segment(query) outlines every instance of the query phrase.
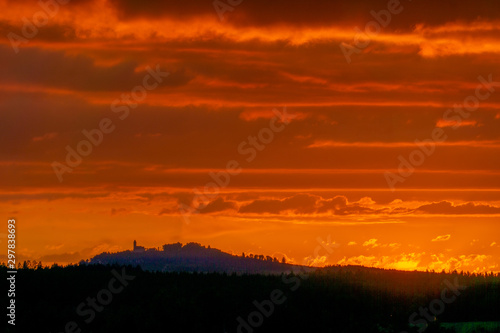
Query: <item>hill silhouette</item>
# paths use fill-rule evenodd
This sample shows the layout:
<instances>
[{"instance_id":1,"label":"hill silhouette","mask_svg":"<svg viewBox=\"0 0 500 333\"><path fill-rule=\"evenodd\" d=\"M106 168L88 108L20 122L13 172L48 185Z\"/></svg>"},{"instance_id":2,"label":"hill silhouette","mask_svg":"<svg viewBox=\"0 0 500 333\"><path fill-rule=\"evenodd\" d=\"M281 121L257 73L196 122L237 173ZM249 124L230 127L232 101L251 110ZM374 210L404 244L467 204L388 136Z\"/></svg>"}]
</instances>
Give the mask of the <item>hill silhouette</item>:
<instances>
[{"instance_id":1,"label":"hill silhouette","mask_svg":"<svg viewBox=\"0 0 500 333\"><path fill-rule=\"evenodd\" d=\"M113 264L139 266L144 270L168 272L190 272L211 273L215 272L222 273L273 274L278 274L303 271L310 271L314 268L304 266L289 264L275 257L260 255L245 255L237 256L223 252L219 249L202 246L201 244L192 242L184 245L180 243L170 244L164 244L162 250L156 248L146 249L140 246L135 246L133 251L128 250L116 253L102 253L91 258L89 264L100 264L109 265Z\"/></svg>"}]
</instances>

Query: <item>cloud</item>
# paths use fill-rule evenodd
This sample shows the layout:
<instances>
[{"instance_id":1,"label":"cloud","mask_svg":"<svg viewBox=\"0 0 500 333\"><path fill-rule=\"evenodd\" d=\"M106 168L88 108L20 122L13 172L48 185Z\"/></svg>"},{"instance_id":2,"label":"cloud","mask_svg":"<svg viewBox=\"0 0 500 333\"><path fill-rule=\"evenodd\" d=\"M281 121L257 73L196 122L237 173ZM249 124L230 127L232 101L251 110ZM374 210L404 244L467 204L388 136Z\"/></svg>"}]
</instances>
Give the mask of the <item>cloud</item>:
<instances>
[{"instance_id":1,"label":"cloud","mask_svg":"<svg viewBox=\"0 0 500 333\"><path fill-rule=\"evenodd\" d=\"M361 265L369 267L375 267L389 269L410 270L414 270L422 267L419 267L422 257L425 253L403 253L396 255L375 257L377 256L364 256L364 255L349 257L350 258L345 257L337 262L337 264L342 265Z\"/></svg>"},{"instance_id":2,"label":"cloud","mask_svg":"<svg viewBox=\"0 0 500 333\"><path fill-rule=\"evenodd\" d=\"M320 201L320 203L318 211L321 212L326 212L330 211L340 215L348 213L347 212L348 201L347 197L343 196L337 196L331 199L324 199Z\"/></svg>"},{"instance_id":3,"label":"cloud","mask_svg":"<svg viewBox=\"0 0 500 333\"><path fill-rule=\"evenodd\" d=\"M396 249L400 247L402 245L399 243L394 243L380 244L377 239L369 239L369 240L364 242L363 245L365 247L369 247L374 248L378 247L383 248L387 248Z\"/></svg>"},{"instance_id":4,"label":"cloud","mask_svg":"<svg viewBox=\"0 0 500 333\"><path fill-rule=\"evenodd\" d=\"M350 241L348 244L348 246L352 246L358 244L354 241Z\"/></svg>"},{"instance_id":5,"label":"cloud","mask_svg":"<svg viewBox=\"0 0 500 333\"><path fill-rule=\"evenodd\" d=\"M492 206L493 205L478 204L470 202L463 204L455 205L451 202L447 201L442 201L435 203L429 204L418 207L417 210L424 213L435 214L453 214L451 215L460 214L500 214L500 207Z\"/></svg>"},{"instance_id":6,"label":"cloud","mask_svg":"<svg viewBox=\"0 0 500 333\"><path fill-rule=\"evenodd\" d=\"M440 271L444 270L450 272L454 270L461 271L481 272L485 270L489 271L498 272L499 268L498 264L488 265L493 256L473 254L466 254L448 257L443 254L426 254L425 251L420 253L404 253L387 256L366 256L362 255L358 256L344 257L336 263L340 265L361 265L369 267L375 267L387 269L410 270L431 270Z\"/></svg>"},{"instance_id":7,"label":"cloud","mask_svg":"<svg viewBox=\"0 0 500 333\"><path fill-rule=\"evenodd\" d=\"M320 196L307 194L299 194L282 199L258 199L251 202L243 204L239 209L239 213L270 214L281 214L287 211L293 214L328 214L341 215L364 214L376 213L376 211L372 209L364 207L359 203L349 203L347 197L343 196L337 196L326 199ZM362 204L371 204L370 198L362 198Z\"/></svg>"},{"instance_id":8,"label":"cloud","mask_svg":"<svg viewBox=\"0 0 500 333\"><path fill-rule=\"evenodd\" d=\"M161 196L172 198L177 198L177 202L170 207L162 208L158 214L159 216L164 215L176 215L188 210L187 207L196 208L192 213L199 214L209 214L235 210L239 209L237 203L234 201L225 200L223 197L219 197L209 202L202 208L192 207L191 203L193 199L193 194L182 192L178 194L167 194L169 195L162 194ZM159 197L146 194L144 194L141 196L150 198Z\"/></svg>"},{"instance_id":9,"label":"cloud","mask_svg":"<svg viewBox=\"0 0 500 333\"><path fill-rule=\"evenodd\" d=\"M65 52L32 48L25 49L17 55L5 45L0 45L0 60L12 64L6 68L0 69L0 83L15 84L21 84L30 86L35 85L43 86L47 88L58 88L67 90L88 91L129 91L138 85L142 84L144 78L149 72L135 61L124 60L115 64L103 65L97 64L94 59L86 55L69 55ZM170 72L170 75L160 84L164 86L182 86L191 80L192 76L183 69L174 69L160 66L161 70ZM155 68L157 63L151 63L150 67Z\"/></svg>"},{"instance_id":10,"label":"cloud","mask_svg":"<svg viewBox=\"0 0 500 333\"><path fill-rule=\"evenodd\" d=\"M375 210L365 207L358 203L349 204L347 197L343 196L337 196L331 199L324 199L319 201L318 206L317 212L320 213L326 213L324 212L332 213L336 215L366 214L375 213ZM369 198L363 198L363 202L367 203Z\"/></svg>"},{"instance_id":11,"label":"cloud","mask_svg":"<svg viewBox=\"0 0 500 333\"><path fill-rule=\"evenodd\" d=\"M172 208L163 208L158 212L158 216L174 214L178 213L179 212L178 208L177 210Z\"/></svg>"},{"instance_id":12,"label":"cloud","mask_svg":"<svg viewBox=\"0 0 500 333\"><path fill-rule=\"evenodd\" d=\"M304 258L304 261L305 265L309 266L322 267L326 265L327 263L327 256L319 256L319 255L315 257L315 258L311 256Z\"/></svg>"},{"instance_id":13,"label":"cloud","mask_svg":"<svg viewBox=\"0 0 500 333\"><path fill-rule=\"evenodd\" d=\"M319 197L306 194L300 194L283 199L259 199L251 202L240 207L239 212L242 213L254 213L261 214L265 213L274 214L279 214L285 211L290 211L295 214L302 214L313 213L315 210L316 202L318 201Z\"/></svg>"},{"instance_id":14,"label":"cloud","mask_svg":"<svg viewBox=\"0 0 500 333\"><path fill-rule=\"evenodd\" d=\"M374 1L364 0L353 3L343 2L339 0L332 1L324 0L316 1L314 6L308 6L301 2L280 0L272 2L261 0L254 0L234 7L224 15L226 25L233 26L254 27L258 26L265 27L278 24L299 27L331 26L333 24L339 26L354 26L374 20L369 12L382 10L387 8L386 3L380 3L376 7ZM459 2L447 0L436 3L429 0L423 0L418 2L408 2L400 4L404 15L393 16L391 24L382 29L390 31L401 30L408 31L413 29L416 24L423 24L430 26L439 25L454 19L466 22L473 21L480 17L486 20L499 17L499 7L486 0L467 0ZM141 18L176 18L182 20L204 17L205 19L217 16L213 6L201 0L195 0L188 2L176 2L156 0L151 0L146 7L135 0L109 0L119 13L120 17L125 20L131 20ZM454 7L453 13L448 9Z\"/></svg>"},{"instance_id":15,"label":"cloud","mask_svg":"<svg viewBox=\"0 0 500 333\"><path fill-rule=\"evenodd\" d=\"M65 244L60 244L58 245L47 245L46 244L45 249L52 250L57 250L61 249L64 245Z\"/></svg>"},{"instance_id":16,"label":"cloud","mask_svg":"<svg viewBox=\"0 0 500 333\"><path fill-rule=\"evenodd\" d=\"M77 32L76 27L68 23L62 24L55 22L51 22L38 31L36 38L37 40L49 42L74 42L78 40ZM8 35L9 33L19 31L19 27L9 22L0 19L0 33L3 35Z\"/></svg>"},{"instance_id":17,"label":"cloud","mask_svg":"<svg viewBox=\"0 0 500 333\"><path fill-rule=\"evenodd\" d=\"M449 240L451 237L451 235L449 234L445 235L442 235L438 236L430 241L433 241L431 242L445 241Z\"/></svg>"},{"instance_id":18,"label":"cloud","mask_svg":"<svg viewBox=\"0 0 500 333\"><path fill-rule=\"evenodd\" d=\"M40 141L54 139L57 135L57 133L53 132L49 133L47 133L41 136L33 137L32 140L34 142L38 142Z\"/></svg>"},{"instance_id":19,"label":"cloud","mask_svg":"<svg viewBox=\"0 0 500 333\"><path fill-rule=\"evenodd\" d=\"M453 128L460 127L473 127L478 126L478 122L473 120L466 120L454 121L441 119L436 123L436 127L442 128L449 127L455 127Z\"/></svg>"},{"instance_id":20,"label":"cloud","mask_svg":"<svg viewBox=\"0 0 500 333\"><path fill-rule=\"evenodd\" d=\"M330 147L337 148L379 148L383 149L392 148L414 148L416 143L411 141L405 142L346 142L327 140L317 140L306 147L308 148L326 148ZM432 143L437 146L460 147L472 146L475 147L494 147L496 148L500 146L500 141L496 140L486 140L478 141L473 140L469 141L447 141Z\"/></svg>"},{"instance_id":21,"label":"cloud","mask_svg":"<svg viewBox=\"0 0 500 333\"><path fill-rule=\"evenodd\" d=\"M363 245L365 247L369 247L367 246L374 248L374 247L378 247L380 245L375 243L377 243L377 239L371 239L369 240L364 242Z\"/></svg>"},{"instance_id":22,"label":"cloud","mask_svg":"<svg viewBox=\"0 0 500 333\"><path fill-rule=\"evenodd\" d=\"M368 206L376 204L376 202L369 197L363 197L358 202L360 205L364 206Z\"/></svg>"},{"instance_id":23,"label":"cloud","mask_svg":"<svg viewBox=\"0 0 500 333\"><path fill-rule=\"evenodd\" d=\"M374 256L368 256L361 255L357 256L348 258L345 257L337 262L338 265L358 265L369 266L367 267L373 266L374 262L376 262L376 257Z\"/></svg>"},{"instance_id":24,"label":"cloud","mask_svg":"<svg viewBox=\"0 0 500 333\"><path fill-rule=\"evenodd\" d=\"M226 201L222 198L220 197L208 203L205 208L201 209L200 208L200 213L203 214L215 213L230 210L235 210L237 209L237 205L235 202L231 201Z\"/></svg>"},{"instance_id":25,"label":"cloud","mask_svg":"<svg viewBox=\"0 0 500 333\"><path fill-rule=\"evenodd\" d=\"M282 200L276 200L262 199L260 200L256 200L248 204L242 206L239 210L240 213L253 213L264 214L262 213L279 214L282 210Z\"/></svg>"},{"instance_id":26,"label":"cloud","mask_svg":"<svg viewBox=\"0 0 500 333\"><path fill-rule=\"evenodd\" d=\"M491 260L492 256L480 254L469 254L459 255L447 258L441 254L439 255L432 255L432 261L427 265L428 269L433 270L439 271L443 270L447 271L451 271L455 270L460 271L469 271L473 272L490 271L498 271L499 267L497 263L488 267L485 265L487 261Z\"/></svg>"},{"instance_id":27,"label":"cloud","mask_svg":"<svg viewBox=\"0 0 500 333\"><path fill-rule=\"evenodd\" d=\"M112 208L110 214L112 215L110 216L122 215L126 214L131 211L130 210L126 208Z\"/></svg>"},{"instance_id":28,"label":"cloud","mask_svg":"<svg viewBox=\"0 0 500 333\"><path fill-rule=\"evenodd\" d=\"M225 14L226 20L220 23L211 0L175 1L150 0L147 5L135 0L70 0L16 55L6 37L9 32L22 33L23 17L31 18L40 7L36 1L5 0L0 19L0 61L8 66L0 66L0 143L0 172L3 189L0 196L9 212L13 202L25 220L35 212L50 229L67 212L87 207L94 215L85 217L80 213L75 223L103 223L97 214L115 224L134 218L125 209L142 214L145 219L172 220L179 214L177 203L191 204L194 187L199 189L212 180L208 172L223 170L228 159L237 159L245 170L199 213L225 215L237 218L253 218L243 235L265 220L329 227L326 223L400 223L404 229L416 220L438 220L436 215L500 215L498 196L492 189L500 187L498 160L500 115L500 94L494 93L481 103L481 110L460 123L442 119L444 111L475 92L478 74L485 75L497 67L500 50L500 2L489 0L402 1L403 13L391 17L391 23L371 38L370 45L352 57L356 65L347 65L339 42L354 43L355 31L374 19L370 12L384 10L388 2L320 0L314 2L246 0ZM415 147L415 139L426 140L437 125L449 136L436 153L402 183L396 195L388 191L383 172L398 168L397 156L407 156ZM94 129L104 117L112 119L117 128L59 185L49 163L65 161L67 144L74 148L84 138L81 131ZM109 108L112 102L142 82L146 67L158 64L171 75L136 108L130 107L130 117L123 121ZM286 105L296 117L249 165L237 148L241 141L260 132L274 116L272 109ZM401 244L377 240L364 248L376 252L385 249L392 254ZM368 238L381 234L365 233L347 249L354 250ZM410 268L414 259L400 257L399 265ZM500 81L494 72L492 82ZM74 239L86 237L77 233ZM477 220L492 218L477 216Z\"/></svg>"},{"instance_id":29,"label":"cloud","mask_svg":"<svg viewBox=\"0 0 500 333\"><path fill-rule=\"evenodd\" d=\"M69 199L93 199L104 198L109 197L110 193L85 193L63 192L47 192L45 193L0 193L0 202L21 201L32 201L36 200L47 201L51 201Z\"/></svg>"}]
</instances>

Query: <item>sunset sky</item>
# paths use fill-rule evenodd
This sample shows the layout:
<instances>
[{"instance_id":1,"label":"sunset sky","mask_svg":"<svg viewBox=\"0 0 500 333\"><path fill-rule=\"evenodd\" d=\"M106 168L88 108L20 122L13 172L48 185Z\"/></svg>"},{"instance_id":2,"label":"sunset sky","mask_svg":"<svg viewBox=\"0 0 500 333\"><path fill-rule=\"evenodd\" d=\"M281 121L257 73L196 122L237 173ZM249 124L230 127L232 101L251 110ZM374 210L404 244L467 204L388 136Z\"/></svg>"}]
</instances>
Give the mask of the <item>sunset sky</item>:
<instances>
[{"instance_id":1,"label":"sunset sky","mask_svg":"<svg viewBox=\"0 0 500 333\"><path fill-rule=\"evenodd\" d=\"M235 254L254 253L287 258L289 262L311 265L350 264L410 270L500 271L500 2L492 0L313 1L224 0L220 1L54 0L36 1L0 0L0 214L5 222L0 241L6 249L6 223L9 218L17 219L17 258L63 263L76 262L105 251L130 250L134 239L142 246L155 247L174 242L197 242Z\"/></svg>"}]
</instances>

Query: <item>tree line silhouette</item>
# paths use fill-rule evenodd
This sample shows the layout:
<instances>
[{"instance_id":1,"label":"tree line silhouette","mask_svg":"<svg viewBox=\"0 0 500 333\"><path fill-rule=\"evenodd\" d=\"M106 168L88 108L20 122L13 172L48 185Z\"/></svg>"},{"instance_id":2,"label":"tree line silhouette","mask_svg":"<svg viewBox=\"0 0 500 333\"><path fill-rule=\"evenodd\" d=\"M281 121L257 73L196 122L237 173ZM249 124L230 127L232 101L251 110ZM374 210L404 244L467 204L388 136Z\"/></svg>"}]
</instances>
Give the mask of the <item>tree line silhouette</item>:
<instances>
[{"instance_id":1,"label":"tree line silhouette","mask_svg":"<svg viewBox=\"0 0 500 333\"><path fill-rule=\"evenodd\" d=\"M238 332L238 317L244 318L256 310L254 303L267 301L272 290L280 290L286 299L282 305L276 307L274 311L254 332L418 332L418 327L409 325L409 316L421 307L427 307L432 300L440 297L445 280L453 281L457 277L461 285L468 286L453 303L446 305L445 311L429 324L424 332L455 332L445 327L441 323L474 322L500 322L500 278L499 274L407 272L352 266L331 266L310 272L262 275L258 274L242 274L146 271L137 266L101 265L82 262L77 265L43 267L39 261L22 263L17 276L18 282L16 331L65 332L64 327L69 321L75 321L84 332ZM136 278L100 312L96 313L95 320L88 324L76 312L78 305L108 286L113 270L119 271L123 268ZM0 270L6 274L7 268L1 265Z\"/></svg>"},{"instance_id":2,"label":"tree line silhouette","mask_svg":"<svg viewBox=\"0 0 500 333\"><path fill-rule=\"evenodd\" d=\"M246 254L243 251L242 256L244 258L246 257L264 261L272 262L276 262L276 263L280 262L278 259L279 258L269 256L253 254L244 255ZM281 263L285 264L286 262L286 261L285 257L282 257L281 261Z\"/></svg>"}]
</instances>

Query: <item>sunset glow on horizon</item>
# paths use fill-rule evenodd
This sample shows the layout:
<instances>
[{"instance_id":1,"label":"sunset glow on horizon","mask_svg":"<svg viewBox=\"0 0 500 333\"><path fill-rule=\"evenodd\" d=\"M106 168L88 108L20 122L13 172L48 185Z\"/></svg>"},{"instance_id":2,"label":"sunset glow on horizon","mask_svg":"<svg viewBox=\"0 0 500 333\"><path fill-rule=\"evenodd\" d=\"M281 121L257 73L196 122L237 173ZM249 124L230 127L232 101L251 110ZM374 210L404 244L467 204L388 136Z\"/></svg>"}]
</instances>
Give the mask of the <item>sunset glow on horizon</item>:
<instances>
[{"instance_id":1,"label":"sunset glow on horizon","mask_svg":"<svg viewBox=\"0 0 500 333\"><path fill-rule=\"evenodd\" d=\"M245 0L227 7L213 7L217 1L153 1L145 5L133 0L12 1L0 0L0 119L0 216L17 220L18 260L40 260L44 263L75 263L106 251L114 252L132 249L133 240L146 247L159 247L165 243L196 242L241 256L241 252L267 255L304 265L360 265L387 269L486 272L500 273L500 3L488 0L444 1L320 1L314 4L282 1ZM6 244L7 234L0 232L0 243Z\"/></svg>"}]
</instances>

